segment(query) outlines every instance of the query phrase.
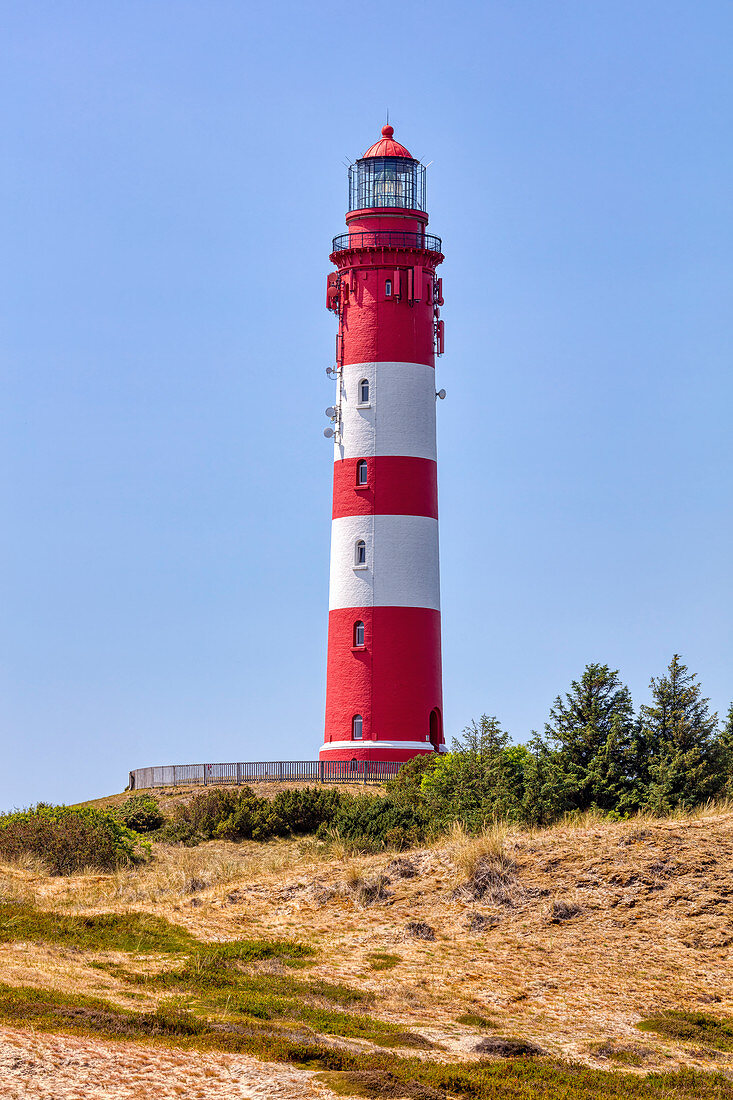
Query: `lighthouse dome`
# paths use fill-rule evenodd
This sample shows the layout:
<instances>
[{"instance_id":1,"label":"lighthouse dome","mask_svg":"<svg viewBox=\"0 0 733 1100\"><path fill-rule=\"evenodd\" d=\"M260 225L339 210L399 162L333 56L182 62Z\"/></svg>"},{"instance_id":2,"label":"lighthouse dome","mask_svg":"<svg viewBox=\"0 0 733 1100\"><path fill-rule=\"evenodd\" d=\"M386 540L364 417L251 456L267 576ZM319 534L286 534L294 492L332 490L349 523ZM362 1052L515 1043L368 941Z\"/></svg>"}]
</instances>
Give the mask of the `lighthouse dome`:
<instances>
[{"instance_id":1,"label":"lighthouse dome","mask_svg":"<svg viewBox=\"0 0 733 1100\"><path fill-rule=\"evenodd\" d=\"M413 159L411 153L401 144L393 139L394 130L392 126L388 124L382 128L382 138L372 145L363 155L363 159L374 157L400 157Z\"/></svg>"}]
</instances>

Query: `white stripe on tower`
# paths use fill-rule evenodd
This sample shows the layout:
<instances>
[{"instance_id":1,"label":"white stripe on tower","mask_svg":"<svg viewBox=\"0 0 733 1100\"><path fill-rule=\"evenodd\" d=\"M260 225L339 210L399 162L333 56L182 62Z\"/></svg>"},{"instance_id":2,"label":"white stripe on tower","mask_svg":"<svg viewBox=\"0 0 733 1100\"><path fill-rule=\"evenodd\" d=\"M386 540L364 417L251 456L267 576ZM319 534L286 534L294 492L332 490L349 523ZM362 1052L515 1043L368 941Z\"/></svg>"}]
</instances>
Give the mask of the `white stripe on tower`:
<instances>
[{"instance_id":1,"label":"white stripe on tower","mask_svg":"<svg viewBox=\"0 0 733 1100\"><path fill-rule=\"evenodd\" d=\"M424 516L379 515L348 516L332 521L330 589L329 610L352 607L357 608L387 606L422 607L440 610L438 520ZM361 540L365 543L366 566L359 566L356 561L356 547Z\"/></svg>"},{"instance_id":2,"label":"white stripe on tower","mask_svg":"<svg viewBox=\"0 0 733 1100\"><path fill-rule=\"evenodd\" d=\"M341 442L334 447L334 460L378 456L404 456L436 460L435 370L432 366L416 363L381 362L350 364L343 367L341 382ZM360 382L365 379L369 382L370 398L368 405L361 405L359 400Z\"/></svg>"}]
</instances>

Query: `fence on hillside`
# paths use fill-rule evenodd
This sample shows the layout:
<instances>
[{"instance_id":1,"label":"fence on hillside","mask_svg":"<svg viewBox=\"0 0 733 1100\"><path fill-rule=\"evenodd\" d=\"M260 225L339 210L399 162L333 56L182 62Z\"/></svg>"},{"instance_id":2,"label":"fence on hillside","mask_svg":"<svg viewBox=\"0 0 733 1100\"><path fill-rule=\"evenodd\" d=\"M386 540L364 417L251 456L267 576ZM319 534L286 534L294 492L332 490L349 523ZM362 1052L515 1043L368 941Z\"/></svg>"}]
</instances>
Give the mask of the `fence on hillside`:
<instances>
[{"instance_id":1,"label":"fence on hillside","mask_svg":"<svg viewBox=\"0 0 733 1100\"><path fill-rule=\"evenodd\" d=\"M216 763L156 766L132 770L129 774L129 789L134 790L171 786L194 785L237 785L263 781L284 782L293 781L382 783L396 776L402 762L363 760L312 761Z\"/></svg>"}]
</instances>

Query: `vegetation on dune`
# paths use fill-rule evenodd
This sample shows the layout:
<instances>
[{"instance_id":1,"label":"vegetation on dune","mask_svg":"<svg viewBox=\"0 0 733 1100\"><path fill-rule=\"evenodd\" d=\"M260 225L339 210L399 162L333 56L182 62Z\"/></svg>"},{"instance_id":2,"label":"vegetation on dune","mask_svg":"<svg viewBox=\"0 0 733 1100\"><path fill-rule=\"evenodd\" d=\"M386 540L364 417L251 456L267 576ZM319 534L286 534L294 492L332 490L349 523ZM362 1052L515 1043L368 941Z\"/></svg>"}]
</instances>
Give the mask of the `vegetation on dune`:
<instances>
[{"instance_id":1,"label":"vegetation on dune","mask_svg":"<svg viewBox=\"0 0 733 1100\"><path fill-rule=\"evenodd\" d=\"M721 1051L733 1051L733 1020L714 1017L702 1012L678 1011L669 1011L642 1021L637 1025L640 1030L655 1033L667 1038L680 1041L693 1041Z\"/></svg>"},{"instance_id":2,"label":"vegetation on dune","mask_svg":"<svg viewBox=\"0 0 733 1100\"><path fill-rule=\"evenodd\" d=\"M465 730L450 754L414 758L388 786L388 797L409 807L437 827L447 828L457 821L473 832L498 819L533 826L546 826L566 815L594 811L619 819L642 811L662 815L678 810L690 810L714 798L728 796L733 790L733 704L721 731L698 682L676 654L664 675L650 681L651 700L635 714L629 689L620 682L618 671L601 664L589 664L564 696L556 697L543 735L534 734L527 745L512 745L496 718L484 715Z\"/></svg>"},{"instance_id":3,"label":"vegetation on dune","mask_svg":"<svg viewBox=\"0 0 733 1100\"><path fill-rule=\"evenodd\" d=\"M28 902L9 901L0 903L0 942L34 942L55 943L87 951L121 951L139 954L185 954L189 956L179 970L167 971L162 979L170 985L204 980L204 975L213 975L231 965L275 959L296 965L312 956L315 951L309 945L284 939L244 939L208 945L181 927L153 914L136 912L89 914L63 913L41 909Z\"/></svg>"},{"instance_id":4,"label":"vegetation on dune","mask_svg":"<svg viewBox=\"0 0 733 1100\"><path fill-rule=\"evenodd\" d=\"M421 805L410 805L403 800L396 800L390 797L377 797L367 794L343 799L331 826L335 834L350 847L362 851L377 851L384 848L404 849L417 845L434 832L429 819ZM322 826L321 835L329 835Z\"/></svg>"},{"instance_id":5,"label":"vegetation on dune","mask_svg":"<svg viewBox=\"0 0 733 1100\"><path fill-rule=\"evenodd\" d=\"M209 1016L225 1011L227 1019L236 1018L279 1021L295 1026L304 1024L319 1033L366 1039L382 1046L413 1047L430 1047L427 1041L397 1025L378 1020L364 1014L363 1006L375 999L371 993L317 979L310 981L295 979L289 975L251 972L242 965L274 956L287 963L290 959L313 953L304 945L273 941L272 950L244 951L237 945L218 945L192 956L181 966L156 973L139 974L114 964L106 968L116 976L150 992L165 990L185 992L189 1005L195 997L197 1009ZM334 1004L358 1011L345 1012L334 1008Z\"/></svg>"},{"instance_id":6,"label":"vegetation on dune","mask_svg":"<svg viewBox=\"0 0 733 1100\"><path fill-rule=\"evenodd\" d=\"M302 1027L295 1033L254 1019L246 1023L206 1019L171 1002L161 1004L152 1012L129 1011L99 999L25 987L0 986L0 1021L41 1031L62 1031L102 1038L158 1044L192 1050L212 1050L247 1053L268 1061L284 1062L324 1070L318 1077L340 1094L373 1097L412 1097L418 1100L446 1100L447 1095L471 1097L477 1100L593 1100L600 1096L613 1100L732 1100L733 1083L719 1075L689 1071L641 1076L593 1069L582 1065L558 1063L546 1058L501 1057L472 1063L441 1063L383 1052L359 1053L302 1035Z\"/></svg>"},{"instance_id":7,"label":"vegetation on dune","mask_svg":"<svg viewBox=\"0 0 733 1100\"><path fill-rule=\"evenodd\" d=\"M402 957L396 954L384 952L372 952L368 954L369 966L371 970L379 971L392 969L402 961Z\"/></svg>"},{"instance_id":8,"label":"vegetation on dune","mask_svg":"<svg viewBox=\"0 0 733 1100\"><path fill-rule=\"evenodd\" d=\"M199 792L189 802L176 804L171 818L159 834L160 839L191 844L210 839L266 841L275 837L297 836L316 832L322 824L333 821L343 801L349 797L336 788L306 788L281 791L271 800L257 796L251 787L245 786L238 789L214 788Z\"/></svg>"},{"instance_id":9,"label":"vegetation on dune","mask_svg":"<svg viewBox=\"0 0 733 1100\"><path fill-rule=\"evenodd\" d=\"M314 834L322 838L337 837L349 847L364 851L375 851L387 847L400 848L412 846L424 840L429 832L428 822L423 812L391 799L368 794L352 795L333 787L309 787L278 792L272 800L257 795L250 786L237 789L215 788L199 792L187 802L175 805L171 819L157 835L160 840L193 844L212 839L267 841L278 837L291 837Z\"/></svg>"},{"instance_id":10,"label":"vegetation on dune","mask_svg":"<svg viewBox=\"0 0 733 1100\"><path fill-rule=\"evenodd\" d=\"M87 950L118 950L145 953L169 953L190 951L200 946L201 942L185 930L155 915L137 912L96 914L92 915L60 913L40 909L27 902L0 902L0 942L14 941L56 943Z\"/></svg>"},{"instance_id":11,"label":"vegetation on dune","mask_svg":"<svg viewBox=\"0 0 733 1100\"><path fill-rule=\"evenodd\" d=\"M515 1059L446 1065L415 1062L407 1059L396 1060L385 1067L320 1073L317 1078L338 1094L376 1098L389 1097L416 1100L447 1100L448 1096L463 1096L481 1100L600 1100L711 1100L728 1100L733 1094L733 1085L724 1076L688 1071L640 1076L626 1073L592 1069L586 1066L519 1057Z\"/></svg>"},{"instance_id":12,"label":"vegetation on dune","mask_svg":"<svg viewBox=\"0 0 733 1100\"><path fill-rule=\"evenodd\" d=\"M148 793L141 793L128 798L112 812L127 828L142 834L155 832L165 824L165 817L161 810L157 799Z\"/></svg>"},{"instance_id":13,"label":"vegetation on dune","mask_svg":"<svg viewBox=\"0 0 733 1100\"><path fill-rule=\"evenodd\" d=\"M150 856L150 846L113 814L92 808L75 808L41 804L29 809L0 815L0 857L12 860L30 854L35 855L52 874L68 874L88 868L107 871L143 861Z\"/></svg>"},{"instance_id":14,"label":"vegetation on dune","mask_svg":"<svg viewBox=\"0 0 733 1100\"><path fill-rule=\"evenodd\" d=\"M498 1026L496 1022L490 1018L473 1013L466 1013L458 1017L457 1022L480 1030L494 1029Z\"/></svg>"}]
</instances>

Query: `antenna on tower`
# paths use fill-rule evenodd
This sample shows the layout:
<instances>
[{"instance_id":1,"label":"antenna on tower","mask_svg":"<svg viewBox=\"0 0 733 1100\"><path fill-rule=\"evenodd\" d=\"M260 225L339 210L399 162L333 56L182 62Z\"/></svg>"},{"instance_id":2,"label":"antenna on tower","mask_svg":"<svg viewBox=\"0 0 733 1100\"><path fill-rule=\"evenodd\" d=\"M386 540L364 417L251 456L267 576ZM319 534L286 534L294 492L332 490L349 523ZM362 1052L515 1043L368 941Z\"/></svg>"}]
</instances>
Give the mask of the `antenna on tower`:
<instances>
[{"instance_id":1,"label":"antenna on tower","mask_svg":"<svg viewBox=\"0 0 733 1100\"><path fill-rule=\"evenodd\" d=\"M386 124L389 124L389 109L387 106L386 111Z\"/></svg>"}]
</instances>

